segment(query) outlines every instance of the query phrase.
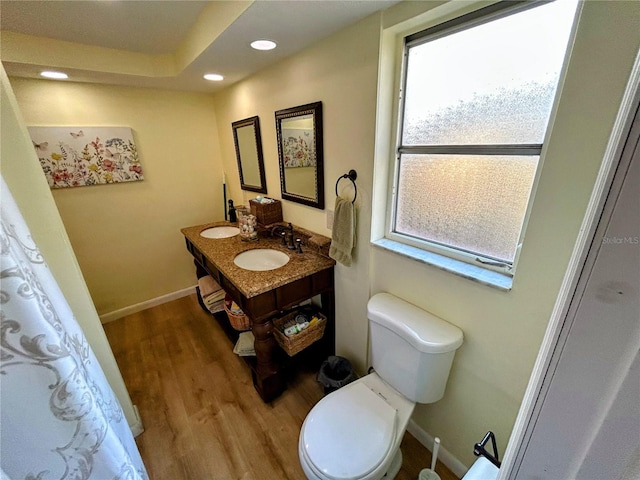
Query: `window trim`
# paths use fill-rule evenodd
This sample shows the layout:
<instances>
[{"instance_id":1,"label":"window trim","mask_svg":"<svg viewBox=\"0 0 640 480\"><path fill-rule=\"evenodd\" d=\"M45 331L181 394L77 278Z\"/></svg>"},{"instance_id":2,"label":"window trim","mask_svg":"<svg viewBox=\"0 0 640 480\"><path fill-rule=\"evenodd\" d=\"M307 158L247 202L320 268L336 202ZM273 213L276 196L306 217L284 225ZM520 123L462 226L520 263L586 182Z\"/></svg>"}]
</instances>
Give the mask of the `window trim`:
<instances>
[{"instance_id":1,"label":"window trim","mask_svg":"<svg viewBox=\"0 0 640 480\"><path fill-rule=\"evenodd\" d=\"M440 154L463 155L475 155L475 154L496 156L505 155L538 156L541 154L542 144L502 144L468 145L459 144L461 145L410 145L398 147L396 150L397 154Z\"/></svg>"},{"instance_id":2,"label":"window trim","mask_svg":"<svg viewBox=\"0 0 640 480\"><path fill-rule=\"evenodd\" d=\"M436 38L472 28L487 23L549 3L557 0L503 0L495 3L434 25L404 36L403 44L409 46L415 46L432 40Z\"/></svg>"},{"instance_id":3,"label":"window trim","mask_svg":"<svg viewBox=\"0 0 640 480\"><path fill-rule=\"evenodd\" d=\"M440 270L458 275L481 284L486 285L507 292L511 290L513 282L513 276L505 274L487 269L482 266L474 265L470 263L460 261L451 257L442 255L420 248L403 243L395 241L389 238L380 238L371 242L373 246L378 248L436 268Z\"/></svg>"},{"instance_id":4,"label":"window trim","mask_svg":"<svg viewBox=\"0 0 640 480\"><path fill-rule=\"evenodd\" d=\"M421 249L446 256L487 269L513 276L520 249L523 241L526 219L531 206L532 198L541 165L542 144L528 144L519 149L517 145L487 145L480 149L472 150L465 145L455 150L441 151L447 146L422 146L398 148L394 163L394 173L390 203L390 214L387 218L386 237ZM516 245L513 263L506 262L502 259L457 247L453 247L435 240L428 240L399 232L396 229L398 196L397 187L399 180L402 153L443 154L485 154L495 156L506 155L537 156L538 158L531 189L527 202L527 206Z\"/></svg>"},{"instance_id":5,"label":"window trim","mask_svg":"<svg viewBox=\"0 0 640 480\"><path fill-rule=\"evenodd\" d=\"M421 29L417 29L407 34L399 34L396 46L398 51L394 74L396 78L394 90L393 113L390 144L389 172L384 223L384 236L373 243L386 249L400 253L403 244L441 257L446 265L448 258L461 263L461 268L439 267L457 273L466 270L465 265L475 267L512 278L518 262L525 232L541 170L547 145L560 95L580 9L577 7L557 85L546 130L541 144L485 145L401 145L406 85L406 73L409 48L445 36L453 34L552 2L554 0L518 0L514 1L502 1ZM395 231L397 199L397 189L400 165L400 157L402 153L441 154L450 154L535 155L539 157L517 244L513 262L509 264L493 258L472 253L460 249L413 237ZM399 243L398 248L389 248L389 241ZM461 274L470 278L477 276ZM500 288L499 281L494 285Z\"/></svg>"}]
</instances>

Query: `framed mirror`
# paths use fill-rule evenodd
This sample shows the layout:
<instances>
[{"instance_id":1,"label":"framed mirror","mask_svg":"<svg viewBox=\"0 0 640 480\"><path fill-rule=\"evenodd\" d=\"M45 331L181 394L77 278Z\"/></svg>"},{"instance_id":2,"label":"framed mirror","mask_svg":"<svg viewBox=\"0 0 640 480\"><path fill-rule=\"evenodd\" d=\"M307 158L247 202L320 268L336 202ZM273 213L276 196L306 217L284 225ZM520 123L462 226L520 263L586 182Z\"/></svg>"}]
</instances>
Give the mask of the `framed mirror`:
<instances>
[{"instance_id":1,"label":"framed mirror","mask_svg":"<svg viewBox=\"0 0 640 480\"><path fill-rule=\"evenodd\" d=\"M318 208L324 210L323 140L322 121L322 102L317 102L275 112L282 198L288 200Z\"/></svg>"},{"instance_id":2,"label":"framed mirror","mask_svg":"<svg viewBox=\"0 0 640 480\"><path fill-rule=\"evenodd\" d=\"M241 120L232 123L232 127L239 172L241 189L261 193L267 193L259 119L260 117L256 116Z\"/></svg>"}]
</instances>

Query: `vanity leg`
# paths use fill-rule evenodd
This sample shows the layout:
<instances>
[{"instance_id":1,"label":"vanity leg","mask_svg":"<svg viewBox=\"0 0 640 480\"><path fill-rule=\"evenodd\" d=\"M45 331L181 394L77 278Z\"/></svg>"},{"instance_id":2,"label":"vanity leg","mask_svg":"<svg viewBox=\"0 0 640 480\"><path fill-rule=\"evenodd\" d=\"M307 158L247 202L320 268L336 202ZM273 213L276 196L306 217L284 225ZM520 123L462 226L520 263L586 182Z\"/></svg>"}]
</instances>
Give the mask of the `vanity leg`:
<instances>
[{"instance_id":1,"label":"vanity leg","mask_svg":"<svg viewBox=\"0 0 640 480\"><path fill-rule=\"evenodd\" d=\"M321 294L322 311L327 318L327 324L325 328L325 332L322 339L323 345L324 357L335 355L335 296L334 289Z\"/></svg>"},{"instance_id":2,"label":"vanity leg","mask_svg":"<svg viewBox=\"0 0 640 480\"><path fill-rule=\"evenodd\" d=\"M253 382L256 389L260 395L264 402L268 402L280 395L284 389L284 380L283 375L275 361L276 343L272 333L273 325L271 319L267 319L260 322L252 322L252 330L255 339L254 345L256 356L256 365L252 372Z\"/></svg>"}]
</instances>

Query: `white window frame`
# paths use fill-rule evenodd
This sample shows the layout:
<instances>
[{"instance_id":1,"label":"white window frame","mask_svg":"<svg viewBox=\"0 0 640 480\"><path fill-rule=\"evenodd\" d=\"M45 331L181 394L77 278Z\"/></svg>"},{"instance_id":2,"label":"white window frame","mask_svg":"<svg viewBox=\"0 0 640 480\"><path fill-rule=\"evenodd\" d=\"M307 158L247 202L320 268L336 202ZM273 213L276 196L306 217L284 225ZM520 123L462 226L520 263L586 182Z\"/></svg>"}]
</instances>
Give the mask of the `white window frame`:
<instances>
[{"instance_id":1,"label":"white window frame","mask_svg":"<svg viewBox=\"0 0 640 480\"><path fill-rule=\"evenodd\" d=\"M427 25L403 36L397 47L399 61L395 66L396 84L393 111L391 147L392 151L390 160L384 236L388 241L374 240L373 244L416 258L420 260L471 278L487 277L482 271L493 271L509 280L491 280L483 282L506 290L510 290L511 280L515 272L543 161L548 138L551 131L565 73L568 54L571 48L573 35L570 36L545 135L542 144L491 145L454 145L449 149L445 146L427 146L401 147L404 92L406 79L407 51L410 46L428 41L500 19L547 3L543 0L521 2L500 2L459 16L438 24ZM396 187L398 183L400 160L400 153L471 153L479 154L498 154L537 155L539 158L518 241L513 263L509 264L481 255L403 234L394 231L396 215L397 195ZM418 249L418 253L411 253L401 246L390 247L390 241ZM460 267L452 266L449 259L462 263ZM427 258L421 258L420 250L426 252ZM438 256L444 257L443 261L433 258Z\"/></svg>"}]
</instances>

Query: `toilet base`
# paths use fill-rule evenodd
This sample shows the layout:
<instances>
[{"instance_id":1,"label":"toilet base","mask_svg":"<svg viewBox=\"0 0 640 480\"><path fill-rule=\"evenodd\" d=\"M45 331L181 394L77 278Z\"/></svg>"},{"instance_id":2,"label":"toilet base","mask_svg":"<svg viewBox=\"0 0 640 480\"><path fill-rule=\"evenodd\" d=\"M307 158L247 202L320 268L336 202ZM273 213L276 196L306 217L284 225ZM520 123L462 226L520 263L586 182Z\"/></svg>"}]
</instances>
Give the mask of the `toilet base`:
<instances>
[{"instance_id":1,"label":"toilet base","mask_svg":"<svg viewBox=\"0 0 640 480\"><path fill-rule=\"evenodd\" d=\"M391 464L388 469L386 474L383 476L381 480L393 480L396 476L401 468L402 462L402 453L400 448L398 448L397 452Z\"/></svg>"}]
</instances>

